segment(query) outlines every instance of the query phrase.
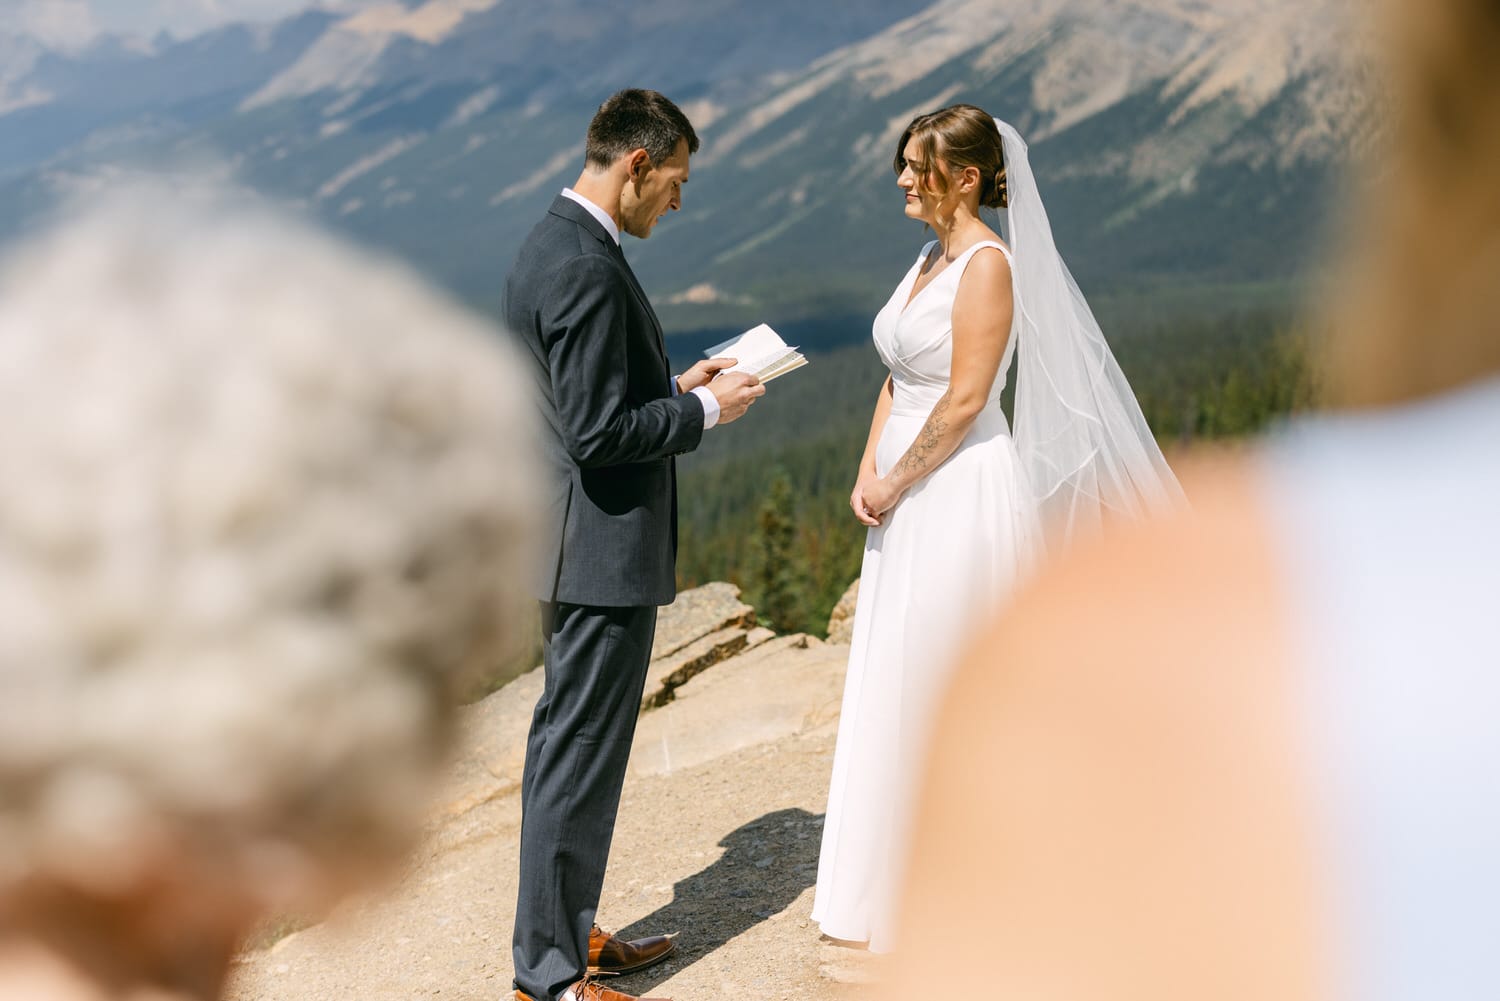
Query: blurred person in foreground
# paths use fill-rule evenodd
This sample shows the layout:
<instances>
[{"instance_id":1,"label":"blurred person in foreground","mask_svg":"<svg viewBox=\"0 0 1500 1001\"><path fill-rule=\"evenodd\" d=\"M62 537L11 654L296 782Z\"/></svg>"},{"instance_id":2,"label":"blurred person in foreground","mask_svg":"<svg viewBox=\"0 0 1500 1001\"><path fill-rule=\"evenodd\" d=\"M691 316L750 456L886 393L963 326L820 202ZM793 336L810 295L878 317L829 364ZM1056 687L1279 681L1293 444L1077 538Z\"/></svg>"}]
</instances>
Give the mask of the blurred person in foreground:
<instances>
[{"instance_id":1,"label":"blurred person in foreground","mask_svg":"<svg viewBox=\"0 0 1500 1001\"><path fill-rule=\"evenodd\" d=\"M534 377L545 463L547 524L532 591L540 601L545 682L530 728L523 775L520 877L513 942L514 984L517 999L623 1001L629 996L604 988L593 976L631 972L661 961L674 950L670 936L621 941L594 924L652 647L658 607L675 601L677 529L676 457L697 448L707 428L737 420L765 390L752 375L720 372L736 359L702 360L678 377L671 373L660 323L622 251L621 234L648 239L662 217L680 208L698 138L682 110L655 90L627 89L606 99L588 125L584 168L573 187L562 190L522 245L505 285L503 311Z\"/></svg>"},{"instance_id":2,"label":"blurred person in foreground","mask_svg":"<svg viewBox=\"0 0 1500 1001\"><path fill-rule=\"evenodd\" d=\"M493 331L396 266L369 260L332 240L213 196L199 200L145 190L84 212L12 253L0 270L0 478L0 915L0 999L210 999L220 996L236 944L267 915L315 912L400 858L410 844L450 736L455 691L472 669L494 666L514 639L534 478L523 382Z\"/></svg>"},{"instance_id":3,"label":"blurred person in foreground","mask_svg":"<svg viewBox=\"0 0 1500 1001\"><path fill-rule=\"evenodd\" d=\"M984 937L974 973L980 997L1128 1001L1359 999L1363 1001L1447 1001L1500 997L1500 637L1493 625L1500 580L1500 240L1500 6L1490 0L1386 3L1395 82L1393 131L1360 221L1357 266L1325 352L1330 392L1345 413L1301 422L1256 452L1197 471L1193 514L1129 528L1052 566L970 650L948 695L932 747L889 998L931 995L954 951L980 921Z\"/></svg>"}]
</instances>

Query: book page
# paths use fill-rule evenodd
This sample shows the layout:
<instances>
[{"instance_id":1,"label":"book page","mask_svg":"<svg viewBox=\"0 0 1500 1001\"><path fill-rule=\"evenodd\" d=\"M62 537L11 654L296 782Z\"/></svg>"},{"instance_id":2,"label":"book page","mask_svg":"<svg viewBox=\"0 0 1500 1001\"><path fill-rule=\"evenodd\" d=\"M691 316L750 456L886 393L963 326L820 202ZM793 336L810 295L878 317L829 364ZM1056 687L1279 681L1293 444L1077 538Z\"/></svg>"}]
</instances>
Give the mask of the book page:
<instances>
[{"instance_id":1,"label":"book page","mask_svg":"<svg viewBox=\"0 0 1500 1001\"><path fill-rule=\"evenodd\" d=\"M724 371L743 371L757 375L788 360L797 355L795 349L782 347L759 357L746 358L742 355L737 357L741 359L734 368Z\"/></svg>"},{"instance_id":2,"label":"book page","mask_svg":"<svg viewBox=\"0 0 1500 1001\"><path fill-rule=\"evenodd\" d=\"M763 323L741 334L712 347L705 352L705 357L735 357L738 363L723 372L742 372L754 375L764 382L806 365L806 359L793 347L789 347L773 329Z\"/></svg>"},{"instance_id":3,"label":"book page","mask_svg":"<svg viewBox=\"0 0 1500 1001\"><path fill-rule=\"evenodd\" d=\"M731 372L741 371L753 374L758 369L757 362L774 357L789 349L781 338L769 325L761 324L741 334L714 346L704 353L706 357L734 357L738 360L735 366L724 371Z\"/></svg>"},{"instance_id":4,"label":"book page","mask_svg":"<svg viewBox=\"0 0 1500 1001\"><path fill-rule=\"evenodd\" d=\"M795 354L776 366L762 370L757 374L762 383L768 382L807 364L807 359L799 354Z\"/></svg>"}]
</instances>

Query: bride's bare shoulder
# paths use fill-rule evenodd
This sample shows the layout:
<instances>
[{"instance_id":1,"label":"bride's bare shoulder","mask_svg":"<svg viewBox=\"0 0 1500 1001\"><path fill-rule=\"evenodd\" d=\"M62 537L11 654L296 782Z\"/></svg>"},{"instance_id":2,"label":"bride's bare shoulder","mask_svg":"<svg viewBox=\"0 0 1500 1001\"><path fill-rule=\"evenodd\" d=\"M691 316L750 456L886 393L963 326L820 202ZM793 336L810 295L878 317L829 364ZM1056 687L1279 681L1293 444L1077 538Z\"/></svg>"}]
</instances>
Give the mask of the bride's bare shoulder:
<instances>
[{"instance_id":1,"label":"bride's bare shoulder","mask_svg":"<svg viewBox=\"0 0 1500 1001\"><path fill-rule=\"evenodd\" d=\"M963 270L959 280L958 295L955 308L962 310L969 300L987 305L994 295L1008 292L1012 283L1012 272L1009 254L993 245L996 241L985 240L978 243L977 248L962 265Z\"/></svg>"}]
</instances>

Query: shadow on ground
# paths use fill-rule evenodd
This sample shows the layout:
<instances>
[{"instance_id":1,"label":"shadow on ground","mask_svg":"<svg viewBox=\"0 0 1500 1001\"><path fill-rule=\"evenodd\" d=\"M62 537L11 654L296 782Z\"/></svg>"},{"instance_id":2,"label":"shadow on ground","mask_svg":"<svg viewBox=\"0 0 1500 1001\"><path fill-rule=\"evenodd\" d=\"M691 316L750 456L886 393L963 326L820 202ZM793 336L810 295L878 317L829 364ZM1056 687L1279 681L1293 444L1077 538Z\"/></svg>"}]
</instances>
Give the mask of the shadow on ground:
<instances>
[{"instance_id":1,"label":"shadow on ground","mask_svg":"<svg viewBox=\"0 0 1500 1001\"><path fill-rule=\"evenodd\" d=\"M673 901L614 934L626 939L676 932L677 950L659 966L611 981L610 987L642 995L749 929L783 911L815 882L823 818L796 807L769 813L733 831L718 843L726 852L710 866L674 884Z\"/></svg>"}]
</instances>

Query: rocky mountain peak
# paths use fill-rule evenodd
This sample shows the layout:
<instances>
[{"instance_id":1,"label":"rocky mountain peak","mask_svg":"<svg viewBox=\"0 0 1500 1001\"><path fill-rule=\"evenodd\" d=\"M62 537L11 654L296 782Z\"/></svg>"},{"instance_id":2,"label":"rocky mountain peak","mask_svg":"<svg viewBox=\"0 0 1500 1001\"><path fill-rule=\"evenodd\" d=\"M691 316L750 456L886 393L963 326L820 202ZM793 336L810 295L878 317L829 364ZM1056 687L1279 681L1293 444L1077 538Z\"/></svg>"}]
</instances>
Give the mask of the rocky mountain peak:
<instances>
[{"instance_id":1,"label":"rocky mountain peak","mask_svg":"<svg viewBox=\"0 0 1500 1001\"><path fill-rule=\"evenodd\" d=\"M1318 193L1367 129L1362 35L1347 0L1043 0L1020 6L985 0L874 0L855 6L772 0L753 8L725 0L623 6L576 0L537 5L484 0L392 0L340 15L311 11L257 32L228 28L136 55L62 60L0 35L0 210L0 239L85 174L180 152L234 164L244 183L314 211L360 238L395 250L461 293L489 306L511 248L581 161L581 130L601 98L621 85L652 85L680 99L704 138L687 207L654 239L629 252L673 328L758 322L771 307L797 315L870 312L916 238L891 197L890 155L899 131L916 113L965 99L1012 120L1028 137L1059 236L1081 281L1286 281L1300 267L1275 219L1316 217Z\"/></svg>"}]
</instances>

